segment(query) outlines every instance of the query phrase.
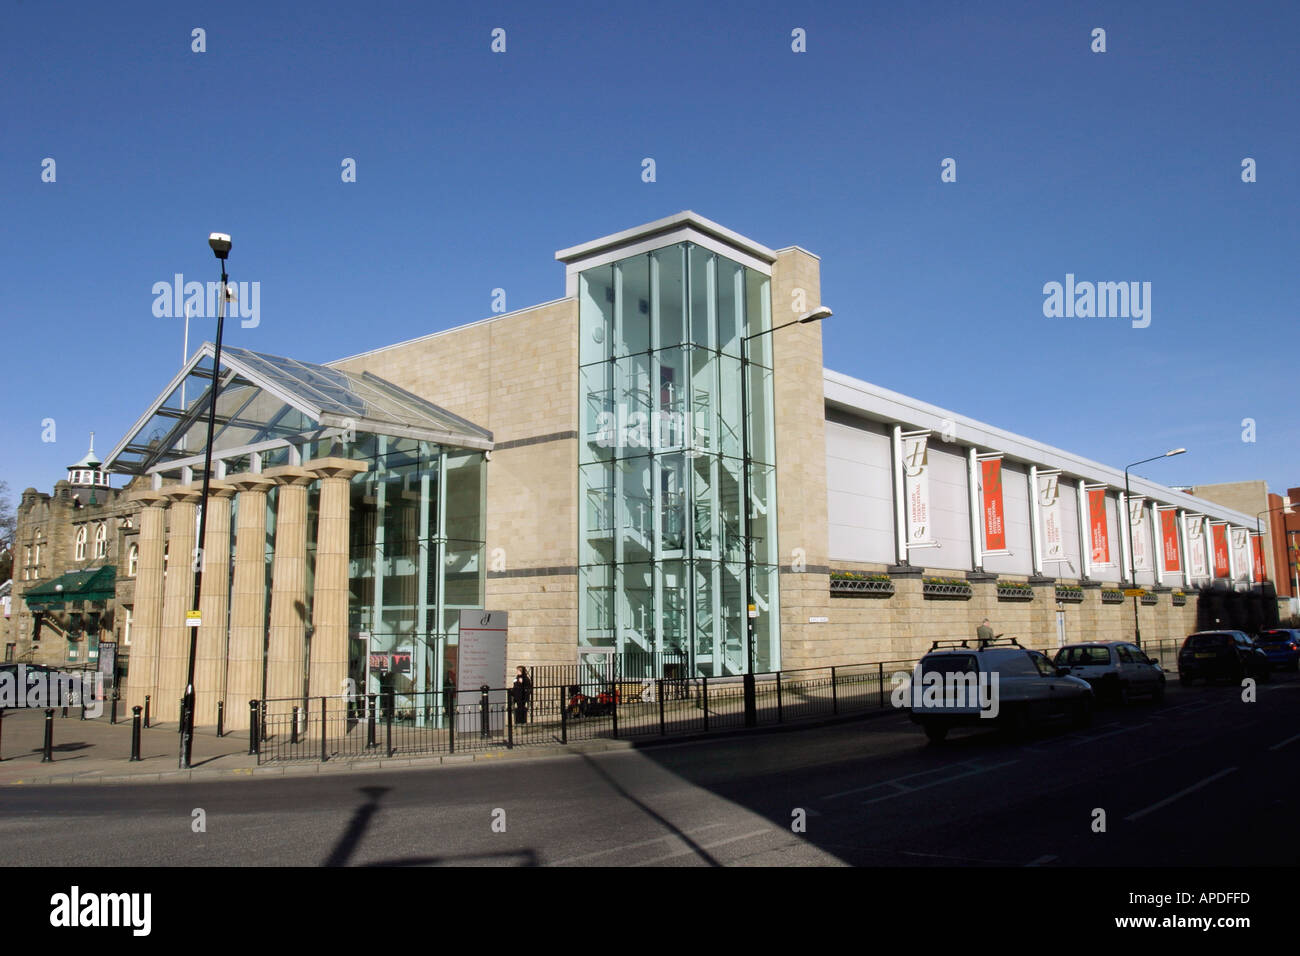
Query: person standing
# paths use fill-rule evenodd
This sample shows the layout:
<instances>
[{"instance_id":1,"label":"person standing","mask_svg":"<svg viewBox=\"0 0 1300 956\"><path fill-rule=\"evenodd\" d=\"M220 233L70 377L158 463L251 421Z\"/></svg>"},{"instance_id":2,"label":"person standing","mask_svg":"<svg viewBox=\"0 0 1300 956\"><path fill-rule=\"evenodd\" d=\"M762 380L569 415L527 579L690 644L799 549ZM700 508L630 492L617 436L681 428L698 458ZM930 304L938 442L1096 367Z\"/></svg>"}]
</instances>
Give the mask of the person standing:
<instances>
[{"instance_id":1,"label":"person standing","mask_svg":"<svg viewBox=\"0 0 1300 956\"><path fill-rule=\"evenodd\" d=\"M977 629L977 638L981 641L990 641L994 639L994 634L989 624L989 620L985 618Z\"/></svg>"},{"instance_id":2,"label":"person standing","mask_svg":"<svg viewBox=\"0 0 1300 956\"><path fill-rule=\"evenodd\" d=\"M527 705L531 696L532 682L524 666L518 666L512 689L512 693L516 711L515 720L516 724L524 724L527 720Z\"/></svg>"}]
</instances>

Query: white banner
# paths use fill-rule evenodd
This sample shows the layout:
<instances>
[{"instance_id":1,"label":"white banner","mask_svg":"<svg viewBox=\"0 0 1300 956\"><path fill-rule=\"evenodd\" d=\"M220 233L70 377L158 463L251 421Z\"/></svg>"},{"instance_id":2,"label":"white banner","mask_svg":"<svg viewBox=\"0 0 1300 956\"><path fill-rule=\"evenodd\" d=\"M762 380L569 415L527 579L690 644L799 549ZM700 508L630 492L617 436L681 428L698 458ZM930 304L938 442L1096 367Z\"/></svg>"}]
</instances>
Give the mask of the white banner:
<instances>
[{"instance_id":1,"label":"white banner","mask_svg":"<svg viewBox=\"0 0 1300 956\"><path fill-rule=\"evenodd\" d=\"M1043 560L1047 562L1065 560L1063 541L1063 527L1060 510L1059 476L1054 474L1038 476L1038 486L1039 506L1042 524Z\"/></svg>"},{"instance_id":2,"label":"white banner","mask_svg":"<svg viewBox=\"0 0 1300 956\"><path fill-rule=\"evenodd\" d=\"M1185 532L1187 540L1187 548L1190 554L1190 573L1193 578L1207 576L1206 553L1203 517L1187 517L1185 521Z\"/></svg>"},{"instance_id":3,"label":"white banner","mask_svg":"<svg viewBox=\"0 0 1300 956\"><path fill-rule=\"evenodd\" d=\"M1249 532L1244 529L1232 529L1232 544L1234 551L1234 566L1237 579L1249 578L1252 566L1249 542Z\"/></svg>"},{"instance_id":4,"label":"white banner","mask_svg":"<svg viewBox=\"0 0 1300 956\"><path fill-rule=\"evenodd\" d=\"M927 434L903 436L903 462L908 534L907 542L910 547L934 544L930 515L930 501L928 481Z\"/></svg>"},{"instance_id":5,"label":"white banner","mask_svg":"<svg viewBox=\"0 0 1300 956\"><path fill-rule=\"evenodd\" d=\"M1127 502L1132 530L1132 538L1134 554L1134 569L1139 570L1152 570L1151 559L1150 538L1148 532L1146 520L1146 512L1144 508L1145 499L1141 496L1135 496Z\"/></svg>"}]
</instances>

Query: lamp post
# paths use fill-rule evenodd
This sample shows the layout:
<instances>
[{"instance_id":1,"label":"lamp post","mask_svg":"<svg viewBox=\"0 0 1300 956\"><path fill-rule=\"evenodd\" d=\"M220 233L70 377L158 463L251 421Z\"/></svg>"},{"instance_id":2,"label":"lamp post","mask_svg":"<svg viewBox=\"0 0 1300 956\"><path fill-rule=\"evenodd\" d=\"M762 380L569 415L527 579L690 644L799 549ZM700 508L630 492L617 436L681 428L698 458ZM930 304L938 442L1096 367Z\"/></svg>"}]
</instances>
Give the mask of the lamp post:
<instances>
[{"instance_id":1,"label":"lamp post","mask_svg":"<svg viewBox=\"0 0 1300 956\"><path fill-rule=\"evenodd\" d=\"M1133 589L1137 590L1132 514L1129 470L1141 464L1185 453L1186 448L1178 448L1159 455L1125 466L1125 507L1128 530L1130 569L1130 581ZM1140 649L1141 645L1139 614L1139 598L1135 593L1132 598L1134 612L1135 634L1135 643Z\"/></svg>"},{"instance_id":2,"label":"lamp post","mask_svg":"<svg viewBox=\"0 0 1300 956\"><path fill-rule=\"evenodd\" d=\"M800 316L799 318L741 338L742 416L742 504L743 534L745 545L745 588L747 620L747 673L752 675L754 671L755 632L756 606L751 611L750 606L754 590L752 541L750 523L749 428L750 416L748 386L748 340L763 336L792 325L820 321L832 316L832 309L822 306Z\"/></svg>"},{"instance_id":3,"label":"lamp post","mask_svg":"<svg viewBox=\"0 0 1300 956\"><path fill-rule=\"evenodd\" d=\"M226 270L226 261L232 245L229 234L211 233L208 241L215 255L221 262L221 286L218 303L218 318L207 427L201 500L192 607L197 614L200 604L202 574L205 561L205 538L207 511L207 500L209 495L216 407L219 389L222 340L228 277ZM179 765L181 769L190 769L191 763L196 698L194 685L198 627L191 625L188 657L187 680L181 717L182 733Z\"/></svg>"}]
</instances>

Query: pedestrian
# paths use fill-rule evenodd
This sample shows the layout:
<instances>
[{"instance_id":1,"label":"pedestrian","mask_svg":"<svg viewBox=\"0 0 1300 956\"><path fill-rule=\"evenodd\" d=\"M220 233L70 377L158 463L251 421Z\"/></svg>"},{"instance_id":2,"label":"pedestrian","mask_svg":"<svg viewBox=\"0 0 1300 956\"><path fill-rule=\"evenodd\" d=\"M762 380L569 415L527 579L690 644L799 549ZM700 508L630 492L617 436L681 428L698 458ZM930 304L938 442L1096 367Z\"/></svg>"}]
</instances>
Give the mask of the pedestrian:
<instances>
[{"instance_id":1,"label":"pedestrian","mask_svg":"<svg viewBox=\"0 0 1300 956\"><path fill-rule=\"evenodd\" d=\"M981 641L990 641L994 639L994 635L987 618L985 618L977 629L977 638Z\"/></svg>"},{"instance_id":2,"label":"pedestrian","mask_svg":"<svg viewBox=\"0 0 1300 956\"><path fill-rule=\"evenodd\" d=\"M517 724L525 724L527 720L527 705L531 696L532 682L524 666L518 666L512 690L516 713L515 719Z\"/></svg>"}]
</instances>

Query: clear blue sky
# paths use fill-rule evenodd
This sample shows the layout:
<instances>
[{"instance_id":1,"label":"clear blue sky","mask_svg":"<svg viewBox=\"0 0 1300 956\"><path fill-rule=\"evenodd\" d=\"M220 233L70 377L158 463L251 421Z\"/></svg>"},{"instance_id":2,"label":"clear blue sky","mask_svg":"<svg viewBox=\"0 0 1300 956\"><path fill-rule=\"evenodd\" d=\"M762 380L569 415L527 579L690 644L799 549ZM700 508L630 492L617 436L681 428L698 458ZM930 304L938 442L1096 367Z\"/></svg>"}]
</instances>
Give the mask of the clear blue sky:
<instances>
[{"instance_id":1,"label":"clear blue sky","mask_svg":"<svg viewBox=\"0 0 1300 956\"><path fill-rule=\"evenodd\" d=\"M213 230L232 233L231 279L261 282L261 326L226 325L230 344L322 362L489 316L493 288L504 287L511 310L564 295L555 250L689 208L774 248L797 243L821 256L827 366L1118 467L1183 444L1190 454L1138 470L1169 485L1265 478L1274 491L1299 484L1295 346L1300 158L1300 6L1287 3L675 3L63 3L5 0L0 93L0 266L4 295L0 480L47 490L84 451L90 429L106 454L180 365L182 320L153 317L154 282L218 277L205 237ZM1042 286L1070 273L1082 280L1151 282L1151 325L1142 330L1119 318L1044 318ZM944 157L957 160L957 183L939 182ZM191 53L192 28L206 28L207 53ZM340 182L343 157L357 160L357 183ZM1107 53L1090 52L1092 28L1106 29ZM656 159L657 183L641 182L641 158ZM1241 182L1242 158L1256 159L1258 183ZM43 158L56 159L57 183L40 182ZM793 28L807 30L807 53L791 52ZM506 53L489 51L494 27L506 29ZM1242 418L1256 420L1257 442L1242 442ZM57 442L40 441L45 418L56 420ZM192 344L214 334L193 322Z\"/></svg>"}]
</instances>

